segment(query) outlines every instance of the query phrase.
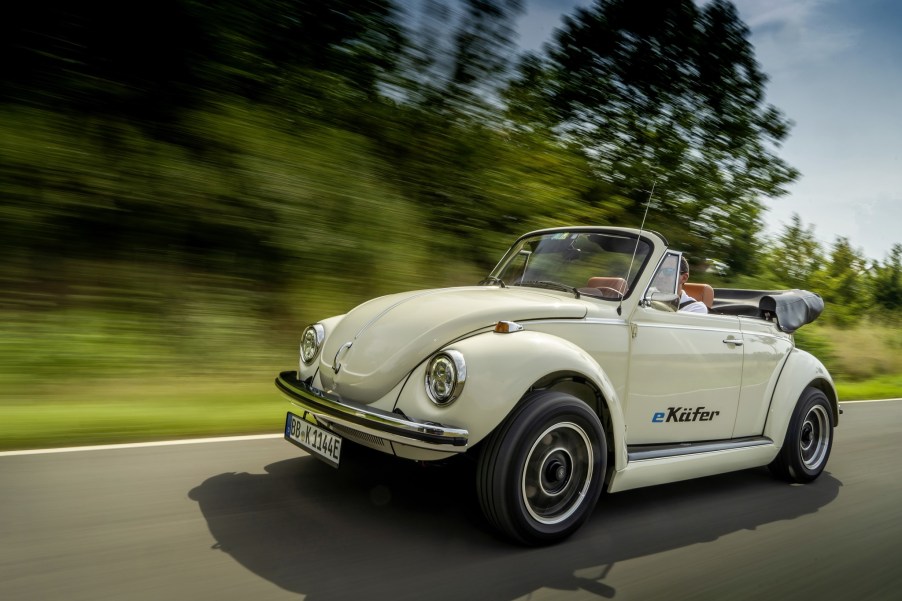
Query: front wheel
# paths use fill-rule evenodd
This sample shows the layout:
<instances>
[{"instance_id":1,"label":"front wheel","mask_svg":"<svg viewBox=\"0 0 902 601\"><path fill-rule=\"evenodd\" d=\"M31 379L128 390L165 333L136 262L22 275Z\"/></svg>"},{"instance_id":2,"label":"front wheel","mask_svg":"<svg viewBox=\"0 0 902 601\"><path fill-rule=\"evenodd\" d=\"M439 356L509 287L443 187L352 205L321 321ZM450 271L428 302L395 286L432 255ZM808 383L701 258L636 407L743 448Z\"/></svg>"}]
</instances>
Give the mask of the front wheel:
<instances>
[{"instance_id":1,"label":"front wheel","mask_svg":"<svg viewBox=\"0 0 902 601\"><path fill-rule=\"evenodd\" d=\"M538 391L526 397L488 439L479 459L477 474L477 490L482 510L489 522L503 534L521 543L533 545L548 544L564 539L580 527L591 514L601 492L606 466L606 439L599 417L583 402L569 394L552 391Z\"/></svg>"},{"instance_id":2,"label":"front wheel","mask_svg":"<svg viewBox=\"0 0 902 601\"><path fill-rule=\"evenodd\" d=\"M823 391L810 387L804 390L794 410L781 451L769 467L774 475L789 482L800 483L811 482L819 476L825 467L832 448L834 425L832 407Z\"/></svg>"}]
</instances>

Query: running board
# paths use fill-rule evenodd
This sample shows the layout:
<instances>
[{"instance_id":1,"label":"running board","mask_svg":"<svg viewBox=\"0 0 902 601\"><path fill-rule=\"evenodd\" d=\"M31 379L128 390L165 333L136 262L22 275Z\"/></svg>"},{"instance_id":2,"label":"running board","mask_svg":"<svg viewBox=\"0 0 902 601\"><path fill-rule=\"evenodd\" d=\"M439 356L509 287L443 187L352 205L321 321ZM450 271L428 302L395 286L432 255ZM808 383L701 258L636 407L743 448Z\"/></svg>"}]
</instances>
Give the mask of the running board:
<instances>
[{"instance_id":1,"label":"running board","mask_svg":"<svg viewBox=\"0 0 902 601\"><path fill-rule=\"evenodd\" d=\"M608 493L702 477L763 466L772 462L780 449L771 439L764 437L749 437L738 439L667 445L637 445L628 447L628 462L624 469L614 472L607 486Z\"/></svg>"},{"instance_id":2,"label":"running board","mask_svg":"<svg viewBox=\"0 0 902 601\"><path fill-rule=\"evenodd\" d=\"M669 445L636 445L628 447L628 461L631 462L701 453L705 453L773 444L772 439L762 436L713 441L680 443Z\"/></svg>"}]
</instances>

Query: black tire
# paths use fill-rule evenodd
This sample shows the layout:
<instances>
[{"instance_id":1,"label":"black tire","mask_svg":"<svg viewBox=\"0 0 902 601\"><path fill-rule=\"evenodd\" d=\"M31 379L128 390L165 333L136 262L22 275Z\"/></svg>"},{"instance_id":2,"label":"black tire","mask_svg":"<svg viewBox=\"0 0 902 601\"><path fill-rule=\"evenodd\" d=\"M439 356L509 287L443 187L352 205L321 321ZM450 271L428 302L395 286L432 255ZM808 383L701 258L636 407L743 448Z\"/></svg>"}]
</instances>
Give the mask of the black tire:
<instances>
[{"instance_id":1,"label":"black tire","mask_svg":"<svg viewBox=\"0 0 902 601\"><path fill-rule=\"evenodd\" d=\"M781 479L794 483L806 483L815 480L824 470L832 449L834 422L832 407L824 392L816 388L808 387L803 392L794 410L780 453L769 466L772 474Z\"/></svg>"},{"instance_id":2,"label":"black tire","mask_svg":"<svg viewBox=\"0 0 902 601\"><path fill-rule=\"evenodd\" d=\"M486 441L479 459L477 470L477 491L481 508L489 523L507 537L526 545L544 545L562 540L578 529L592 513L602 489L606 466L606 439L599 417L583 402L569 394L551 391L538 391L528 395Z\"/></svg>"}]
</instances>

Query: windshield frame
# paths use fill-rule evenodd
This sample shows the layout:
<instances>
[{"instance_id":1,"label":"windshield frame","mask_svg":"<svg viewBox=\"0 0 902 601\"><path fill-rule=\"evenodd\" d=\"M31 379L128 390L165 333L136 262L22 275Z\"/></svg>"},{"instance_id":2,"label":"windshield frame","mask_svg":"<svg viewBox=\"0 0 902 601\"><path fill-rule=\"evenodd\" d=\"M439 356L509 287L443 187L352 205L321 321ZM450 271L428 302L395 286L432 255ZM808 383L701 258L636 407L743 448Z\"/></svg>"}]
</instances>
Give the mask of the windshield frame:
<instances>
[{"instance_id":1,"label":"windshield frame","mask_svg":"<svg viewBox=\"0 0 902 601\"><path fill-rule=\"evenodd\" d=\"M575 226L554 228L534 231L523 235L515 241L483 282L487 285L496 285L507 287L520 285L516 282L503 281L503 277L508 269L521 253L525 244L532 240L551 240L566 234L579 235L595 234L628 239L632 249L629 253L614 253L624 256L628 255L629 267L625 273L595 274L599 276L618 276L628 280L626 295L601 296L586 293L587 283L573 288L577 295L600 300L618 302L631 297L639 285L640 280L648 265L658 253L661 242L666 248L666 241L658 233L625 228L593 226ZM554 281L562 286L561 293L565 287L571 287L573 282ZM647 249L644 254L641 252L643 243ZM527 272L525 265L521 276ZM545 291L550 288L539 287ZM645 235L651 233L655 236Z\"/></svg>"}]
</instances>

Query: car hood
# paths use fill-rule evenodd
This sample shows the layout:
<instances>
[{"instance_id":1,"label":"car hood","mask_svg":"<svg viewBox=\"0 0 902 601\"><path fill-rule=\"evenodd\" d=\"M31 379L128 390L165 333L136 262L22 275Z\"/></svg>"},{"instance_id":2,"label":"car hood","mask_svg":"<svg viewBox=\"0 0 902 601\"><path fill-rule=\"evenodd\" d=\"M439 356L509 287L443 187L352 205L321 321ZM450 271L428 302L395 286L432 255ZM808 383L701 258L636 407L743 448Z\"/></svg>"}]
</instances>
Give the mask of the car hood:
<instances>
[{"instance_id":1,"label":"car hood","mask_svg":"<svg viewBox=\"0 0 902 601\"><path fill-rule=\"evenodd\" d=\"M587 316L587 306L584 301L532 288L502 288L481 286L417 291L381 297L367 302L350 311L329 334L320 356L320 381L325 388L357 402L370 403L384 396L404 378L415 366L452 341L468 334L491 326L499 320L578 319Z\"/></svg>"}]
</instances>

